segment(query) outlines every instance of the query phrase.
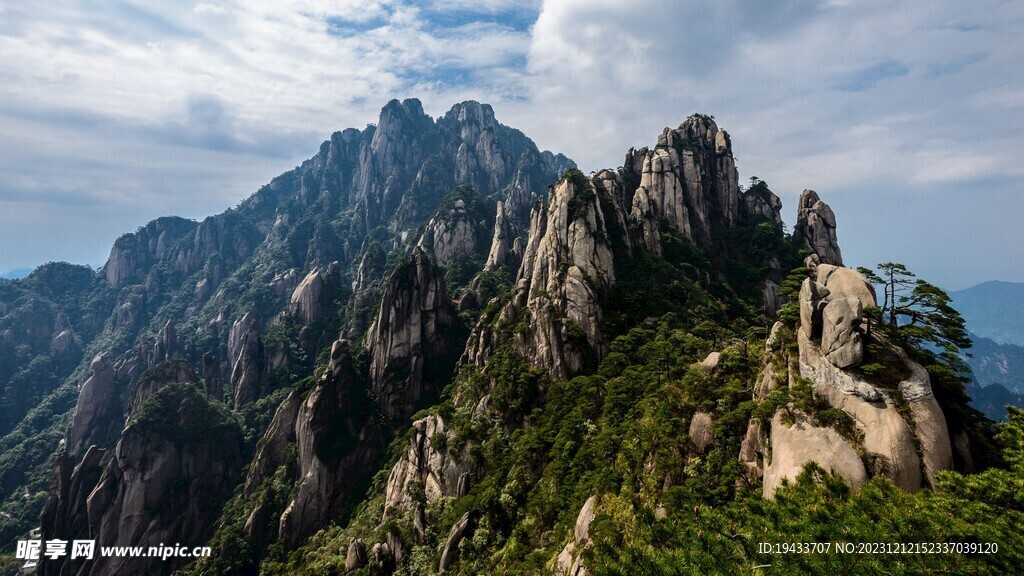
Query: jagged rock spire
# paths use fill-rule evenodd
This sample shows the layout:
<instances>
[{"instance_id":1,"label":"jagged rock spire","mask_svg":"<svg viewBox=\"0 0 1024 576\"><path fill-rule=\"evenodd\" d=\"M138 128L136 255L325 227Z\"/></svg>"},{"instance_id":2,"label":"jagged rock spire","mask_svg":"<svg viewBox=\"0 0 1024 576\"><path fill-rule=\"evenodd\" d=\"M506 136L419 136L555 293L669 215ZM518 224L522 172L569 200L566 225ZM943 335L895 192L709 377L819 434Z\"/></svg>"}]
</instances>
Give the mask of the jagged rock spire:
<instances>
[{"instance_id":1,"label":"jagged rock spire","mask_svg":"<svg viewBox=\"0 0 1024 576\"><path fill-rule=\"evenodd\" d=\"M377 319L369 330L366 345L371 354L369 374L372 388L386 416L391 419L408 418L424 398L435 392L453 367L460 344L461 325L454 305L447 295L443 275L434 267L425 251L416 246L409 263L395 270L386 287Z\"/></svg>"},{"instance_id":2,"label":"jagged rock spire","mask_svg":"<svg viewBox=\"0 0 1024 576\"><path fill-rule=\"evenodd\" d=\"M819 198L816 192L805 188L799 199L797 222L793 236L795 242L805 244L816 254L820 263L842 266L843 262L836 234L836 218L831 208Z\"/></svg>"}]
</instances>

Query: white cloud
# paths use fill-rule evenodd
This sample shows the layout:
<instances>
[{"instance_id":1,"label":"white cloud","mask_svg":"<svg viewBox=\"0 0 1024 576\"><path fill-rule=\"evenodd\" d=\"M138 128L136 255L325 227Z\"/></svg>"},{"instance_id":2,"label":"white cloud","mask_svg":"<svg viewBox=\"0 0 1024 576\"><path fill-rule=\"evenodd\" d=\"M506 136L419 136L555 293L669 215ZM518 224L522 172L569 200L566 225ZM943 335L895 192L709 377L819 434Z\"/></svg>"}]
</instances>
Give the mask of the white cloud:
<instances>
[{"instance_id":1,"label":"white cloud","mask_svg":"<svg viewBox=\"0 0 1024 576\"><path fill-rule=\"evenodd\" d=\"M373 122L380 107L391 97L420 97L430 114L443 114L454 102L474 98L494 104L499 120L523 130L543 147L569 154L587 170L618 165L627 147L651 145L662 128L698 111L712 114L731 132L743 180L754 174L768 181L790 206L801 188L813 187L834 204L849 204L840 215L842 242L868 244L877 206L854 202L869 188L877 199L922 197L944 186L968 187L983 178L989 190L1004 190L1022 176L1017 151L1024 149L1024 74L1018 64L1024 49L1024 4L992 1L873 2L723 0L642 3L607 0L404 2L399 0L256 2L206 0L187 4L166 0L142 4L56 1L46 8L0 1L0 131L0 201L62 202L85 198L99 209L136 219L111 231L112 235L169 211L199 216L235 203L259 185L313 153L330 131ZM34 262L0 260L0 269ZM923 222L912 230L929 234ZM10 240L0 227L0 244Z\"/></svg>"}]
</instances>

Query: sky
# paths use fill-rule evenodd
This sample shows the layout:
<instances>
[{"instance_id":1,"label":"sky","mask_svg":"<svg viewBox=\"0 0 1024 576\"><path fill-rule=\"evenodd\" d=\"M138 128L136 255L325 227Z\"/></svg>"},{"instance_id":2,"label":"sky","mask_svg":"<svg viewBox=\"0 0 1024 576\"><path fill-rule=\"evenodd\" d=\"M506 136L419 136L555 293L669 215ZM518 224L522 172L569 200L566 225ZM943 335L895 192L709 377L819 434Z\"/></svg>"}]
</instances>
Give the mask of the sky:
<instances>
[{"instance_id":1,"label":"sky","mask_svg":"<svg viewBox=\"0 0 1024 576\"><path fill-rule=\"evenodd\" d=\"M619 166L627 148L654 144L660 131L696 112L712 114L731 135L742 182L757 175L783 199L783 217L792 226L800 190L814 188L837 214L839 239L847 266L902 261L920 276L954 291L988 280L1024 281L1024 31L1024 1L779 0L655 1L563 0L514 2L506 0L252 1L119 0L33 3L0 1L0 273L57 259L100 266L117 236L170 213L198 219L236 205L267 181L312 156L332 131L375 123L381 107L392 98L417 97L435 118L460 101L472 99L493 104L498 121L522 130L540 146L572 157L584 171Z\"/></svg>"}]
</instances>

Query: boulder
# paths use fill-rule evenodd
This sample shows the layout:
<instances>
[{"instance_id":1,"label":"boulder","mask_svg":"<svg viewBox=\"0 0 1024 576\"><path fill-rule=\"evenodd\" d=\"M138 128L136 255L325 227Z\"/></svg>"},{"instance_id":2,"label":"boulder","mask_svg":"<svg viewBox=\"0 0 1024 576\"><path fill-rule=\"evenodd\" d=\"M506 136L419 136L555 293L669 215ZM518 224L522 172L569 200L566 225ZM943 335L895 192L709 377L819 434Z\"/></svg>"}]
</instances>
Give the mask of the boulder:
<instances>
[{"instance_id":1,"label":"boulder","mask_svg":"<svg viewBox=\"0 0 1024 576\"><path fill-rule=\"evenodd\" d=\"M345 568L345 572L349 573L361 568L367 564L367 554L366 547L361 539L354 539L350 544L346 553Z\"/></svg>"},{"instance_id":2,"label":"boulder","mask_svg":"<svg viewBox=\"0 0 1024 576\"><path fill-rule=\"evenodd\" d=\"M784 479L794 481L803 469L804 465L813 461L826 471L840 476L853 488L858 487L868 480L868 475L855 448L832 428L815 426L805 416L798 414L795 422L791 425L782 424L781 410L772 418L770 436L771 460L764 472L763 487L764 498L772 498Z\"/></svg>"},{"instance_id":3,"label":"boulder","mask_svg":"<svg viewBox=\"0 0 1024 576\"><path fill-rule=\"evenodd\" d=\"M874 288L859 271L848 268L826 264L821 264L816 269L816 281L828 289L828 299L849 298L859 299L863 308L878 305Z\"/></svg>"},{"instance_id":4,"label":"boulder","mask_svg":"<svg viewBox=\"0 0 1024 576\"><path fill-rule=\"evenodd\" d=\"M821 313L826 304L825 300L829 295L829 290L823 285L807 277L803 282L798 296L799 300L801 330L810 337L815 338L820 335L822 327Z\"/></svg>"},{"instance_id":5,"label":"boulder","mask_svg":"<svg viewBox=\"0 0 1024 576\"><path fill-rule=\"evenodd\" d=\"M698 412L691 418L689 429L689 437L697 452L703 454L714 439L712 418L710 414L705 412Z\"/></svg>"},{"instance_id":6,"label":"boulder","mask_svg":"<svg viewBox=\"0 0 1024 576\"><path fill-rule=\"evenodd\" d=\"M864 355L864 344L859 330L863 314L861 301L856 298L841 298L830 300L824 308L822 314L822 330L821 349L831 363L840 368L848 368L856 366L862 362Z\"/></svg>"}]
</instances>

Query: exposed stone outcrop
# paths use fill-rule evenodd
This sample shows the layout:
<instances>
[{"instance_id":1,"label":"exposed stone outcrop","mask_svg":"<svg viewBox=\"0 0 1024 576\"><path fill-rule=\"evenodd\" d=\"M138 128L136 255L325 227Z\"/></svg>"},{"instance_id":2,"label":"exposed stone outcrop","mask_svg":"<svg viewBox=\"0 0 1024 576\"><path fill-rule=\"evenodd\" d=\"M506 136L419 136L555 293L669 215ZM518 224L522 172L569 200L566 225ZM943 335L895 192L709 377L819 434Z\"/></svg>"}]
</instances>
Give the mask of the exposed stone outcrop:
<instances>
[{"instance_id":1,"label":"exposed stone outcrop","mask_svg":"<svg viewBox=\"0 0 1024 576\"><path fill-rule=\"evenodd\" d=\"M258 398L259 394L262 369L263 347L257 322L253 319L240 338L238 355L231 372L231 384L233 405L236 410L248 403Z\"/></svg>"},{"instance_id":2,"label":"exposed stone outcrop","mask_svg":"<svg viewBox=\"0 0 1024 576\"><path fill-rule=\"evenodd\" d=\"M395 423L413 414L422 402L438 391L452 371L461 343L461 325L454 306L446 292L444 280L423 250L417 247L413 251L410 262L394 271L385 290L379 314L367 336L366 345L371 355L369 374L372 389L385 415Z\"/></svg>"},{"instance_id":3,"label":"exposed stone outcrop","mask_svg":"<svg viewBox=\"0 0 1024 576\"><path fill-rule=\"evenodd\" d=\"M50 348L50 353L59 359L76 356L81 353L82 347L82 341L74 331L69 329L65 329L56 334L51 341Z\"/></svg>"},{"instance_id":4,"label":"exposed stone outcrop","mask_svg":"<svg viewBox=\"0 0 1024 576\"><path fill-rule=\"evenodd\" d=\"M459 545L464 538L468 535L473 519L472 511L464 514L452 527L442 550L439 562L439 571L444 571L448 568L458 559L459 553Z\"/></svg>"},{"instance_id":5,"label":"exposed stone outcrop","mask_svg":"<svg viewBox=\"0 0 1024 576\"><path fill-rule=\"evenodd\" d=\"M864 344L859 329L863 316L863 310L859 299L853 298L843 298L830 300L822 311L822 332L821 347L823 352L831 363L840 368L845 368L859 365L864 357Z\"/></svg>"},{"instance_id":6,"label":"exposed stone outcrop","mask_svg":"<svg viewBox=\"0 0 1024 576\"><path fill-rule=\"evenodd\" d=\"M303 403L301 394L297 391L292 391L277 409L270 425L259 442L247 475L244 490L245 497L251 496L262 481L270 477L276 469L285 463L288 446L296 442L296 420L298 416L299 410Z\"/></svg>"},{"instance_id":7,"label":"exposed stone outcrop","mask_svg":"<svg viewBox=\"0 0 1024 576\"><path fill-rule=\"evenodd\" d=\"M123 417L119 412L118 397L121 389L115 379L115 372L109 357L105 355L98 355L92 360L90 367L92 374L81 387L68 438L67 447L68 453L73 456L84 453L89 446L95 443L97 439L109 435L102 431L113 426L120 427Z\"/></svg>"},{"instance_id":8,"label":"exposed stone outcrop","mask_svg":"<svg viewBox=\"0 0 1024 576\"><path fill-rule=\"evenodd\" d=\"M472 468L468 445L453 453L447 442L453 438L453 433L446 429L444 420L436 414L413 422L413 434L407 452L392 469L389 476L385 496L385 517L390 509L413 510L417 503L417 496L411 489L412 485L422 486L425 503L432 504L442 497L462 497L468 489L468 480L471 475Z\"/></svg>"},{"instance_id":9,"label":"exposed stone outcrop","mask_svg":"<svg viewBox=\"0 0 1024 576\"><path fill-rule=\"evenodd\" d=\"M345 569L346 574L352 572L366 565L368 561L366 547L362 540L355 538L350 544L346 552Z\"/></svg>"},{"instance_id":10,"label":"exposed stone outcrop","mask_svg":"<svg viewBox=\"0 0 1024 576\"><path fill-rule=\"evenodd\" d=\"M164 217L153 221L141 228L137 232L123 235L113 245L107 262L104 268L104 273L107 281L111 286L118 287L133 282L138 282L144 279L149 269L155 262L166 254L173 243L193 232L197 226L196 222L176 217Z\"/></svg>"},{"instance_id":11,"label":"exposed stone outcrop","mask_svg":"<svg viewBox=\"0 0 1024 576\"><path fill-rule=\"evenodd\" d=\"M296 544L332 518L359 484L367 480L359 471L370 472L372 461L383 448L383 441L366 392L355 382L348 342L339 340L332 348L332 358L328 369L301 406L295 419L295 435L298 452L298 482L294 497L280 518L279 537L291 545Z\"/></svg>"},{"instance_id":12,"label":"exposed stone outcrop","mask_svg":"<svg viewBox=\"0 0 1024 576\"><path fill-rule=\"evenodd\" d=\"M227 343L229 370L235 365L242 351L244 340L246 333L257 321L256 315L254 310L250 309L240 318L233 322L229 330Z\"/></svg>"},{"instance_id":13,"label":"exposed stone outcrop","mask_svg":"<svg viewBox=\"0 0 1024 576\"><path fill-rule=\"evenodd\" d=\"M482 257L486 239L489 235L494 224L491 216L493 205L467 186L461 186L448 195L440 207L428 223L417 245L431 255L436 266L445 267L455 260L478 254Z\"/></svg>"},{"instance_id":14,"label":"exposed stone outcrop","mask_svg":"<svg viewBox=\"0 0 1024 576\"><path fill-rule=\"evenodd\" d=\"M843 262L836 234L836 219L834 213L826 203L822 202L814 190L805 189L799 198L797 222L793 235L794 242L806 245L815 253L821 263L842 266Z\"/></svg>"},{"instance_id":15,"label":"exposed stone outcrop","mask_svg":"<svg viewBox=\"0 0 1024 576\"><path fill-rule=\"evenodd\" d=\"M689 437L697 452L703 454L714 440L713 425L713 420L711 414L704 412L698 412L692 417L689 427Z\"/></svg>"},{"instance_id":16,"label":"exposed stone outcrop","mask_svg":"<svg viewBox=\"0 0 1024 576\"><path fill-rule=\"evenodd\" d=\"M741 443L740 448L739 458L746 468L745 473L740 482L746 481L746 485L756 485L763 482L765 463L767 450L768 428L759 418L751 418L748 424L747 430Z\"/></svg>"},{"instance_id":17,"label":"exposed stone outcrop","mask_svg":"<svg viewBox=\"0 0 1024 576\"><path fill-rule=\"evenodd\" d=\"M369 244L360 261L355 278L352 284L352 294L348 307L351 317L345 332L346 337L354 339L362 336L371 324L377 311L380 286L386 279L387 255L379 242L374 242Z\"/></svg>"},{"instance_id":18,"label":"exposed stone outcrop","mask_svg":"<svg viewBox=\"0 0 1024 576\"><path fill-rule=\"evenodd\" d=\"M322 315L323 298L325 290L323 276L319 268L313 268L292 292L290 299L290 308L293 315L303 324L310 324Z\"/></svg>"},{"instance_id":19,"label":"exposed stone outcrop","mask_svg":"<svg viewBox=\"0 0 1024 576\"><path fill-rule=\"evenodd\" d=\"M88 513L86 503L87 498L98 482L103 471L102 464L106 450L91 445L80 462L76 464L73 456L64 452L57 454L50 489L50 497L41 515L42 537L46 540L60 540L70 541L77 535L89 534ZM61 573L61 566L48 562L42 562L39 571L43 576L55 576ZM68 559L67 563L63 568L63 574L76 574L84 563L83 559L72 560Z\"/></svg>"},{"instance_id":20,"label":"exposed stone outcrop","mask_svg":"<svg viewBox=\"0 0 1024 576\"><path fill-rule=\"evenodd\" d=\"M520 353L532 363L545 369L553 378L562 379L602 357L606 345L600 331L602 312L598 304L599 296L615 279L611 247L608 243L604 216L598 196L591 183L581 176L564 179L555 186L547 206L536 207L531 217L530 237L519 272L513 300L501 311L503 322L527 322L530 329L516 333L516 346ZM489 334L475 334L474 342L467 348L467 359L482 365L497 342L488 341Z\"/></svg>"},{"instance_id":21,"label":"exposed stone outcrop","mask_svg":"<svg viewBox=\"0 0 1024 576\"><path fill-rule=\"evenodd\" d=\"M556 559L555 564L558 573L565 576L587 576L588 571L582 562L582 549L590 544L589 528L596 514L597 496L590 496L582 507L575 523L572 538L565 546Z\"/></svg>"},{"instance_id":22,"label":"exposed stone outcrop","mask_svg":"<svg viewBox=\"0 0 1024 576\"><path fill-rule=\"evenodd\" d=\"M496 208L495 224L491 245L484 269L490 271L496 270L505 266L517 267L521 261L523 252L524 242L520 235L520 231L506 211L504 203L499 201Z\"/></svg>"},{"instance_id":23,"label":"exposed stone outcrop","mask_svg":"<svg viewBox=\"0 0 1024 576\"><path fill-rule=\"evenodd\" d=\"M793 426L782 425L779 412L773 419L771 429L771 464L764 472L764 495L771 496L783 478L793 479L805 463L813 460L826 470L839 474L855 487L871 476L884 475L904 490L916 490L931 482L937 472L952 467L952 448L942 412L932 394L927 372L907 357L902 350L881 340L878 345L888 347L901 366L893 367L909 375L893 390L872 382L856 368L864 360L866 335L862 323L862 308L876 305L872 286L857 271L821 263L816 269L816 279L805 279L800 296L801 324L797 332L799 352L799 376L808 380L815 395L848 415L855 428L844 436L815 422L813 415L792 412ZM750 452L756 449L756 438L751 438L744 460L751 464ZM899 404L909 407L909 415L900 411ZM757 436L757 431L748 430L748 436Z\"/></svg>"},{"instance_id":24,"label":"exposed stone outcrop","mask_svg":"<svg viewBox=\"0 0 1024 576\"><path fill-rule=\"evenodd\" d=\"M74 538L89 538L105 545L147 547L170 543L193 546L202 544L209 535L220 507L236 485L241 467L242 434L236 422L221 405L209 402L202 392L190 385L174 384L157 390L158 404L143 410L125 429L95 488L87 498L88 532L64 532ZM89 575L165 573L187 560L138 557L98 557L85 565L78 574ZM85 463L96 459L94 455L86 458Z\"/></svg>"},{"instance_id":25,"label":"exposed stone outcrop","mask_svg":"<svg viewBox=\"0 0 1024 576\"><path fill-rule=\"evenodd\" d=\"M743 208L748 216L758 219L768 221L780 225L783 223L781 213L782 203L780 198L764 185L755 184L747 193L743 195Z\"/></svg>"},{"instance_id":26,"label":"exposed stone outcrop","mask_svg":"<svg viewBox=\"0 0 1024 576\"><path fill-rule=\"evenodd\" d=\"M221 376L219 363L215 354L211 352L206 352L202 358L202 372L204 387L209 397L218 401L223 401L224 394L223 383Z\"/></svg>"},{"instance_id":27,"label":"exposed stone outcrop","mask_svg":"<svg viewBox=\"0 0 1024 576\"><path fill-rule=\"evenodd\" d=\"M129 416L138 412L145 402L149 398L161 388L172 383L190 383L199 381L198 375L189 363L183 360L178 359L161 363L145 372L132 389L128 409Z\"/></svg>"},{"instance_id":28,"label":"exposed stone outcrop","mask_svg":"<svg viewBox=\"0 0 1024 576\"><path fill-rule=\"evenodd\" d=\"M802 470L806 463L814 461L826 471L841 476L852 488L860 487L868 478L864 466L854 446L833 429L814 425L806 416L798 414L794 423L790 426L783 423L781 413L776 413L771 422L771 462L764 471L763 495L770 499L785 478L792 482Z\"/></svg>"},{"instance_id":29,"label":"exposed stone outcrop","mask_svg":"<svg viewBox=\"0 0 1024 576\"><path fill-rule=\"evenodd\" d=\"M712 226L734 227L738 219L740 199L737 172L732 154L730 137L710 117L696 115L690 117L675 130L665 128L655 149L647 151L643 159L639 188L633 197L631 218L638 223L644 243L653 253L660 254L661 248L657 233L662 221L686 237L705 245L710 243Z\"/></svg>"}]
</instances>

